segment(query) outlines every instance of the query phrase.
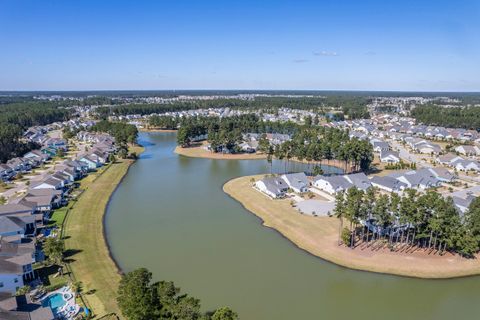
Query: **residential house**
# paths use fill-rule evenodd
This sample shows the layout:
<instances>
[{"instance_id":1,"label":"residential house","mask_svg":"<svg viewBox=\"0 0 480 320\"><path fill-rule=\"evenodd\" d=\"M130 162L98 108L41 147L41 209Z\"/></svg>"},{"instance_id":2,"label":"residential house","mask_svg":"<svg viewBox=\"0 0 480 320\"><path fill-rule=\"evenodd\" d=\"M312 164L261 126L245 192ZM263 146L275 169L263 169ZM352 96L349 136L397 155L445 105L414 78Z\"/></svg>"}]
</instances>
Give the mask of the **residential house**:
<instances>
[{"instance_id":1,"label":"residential house","mask_svg":"<svg viewBox=\"0 0 480 320\"><path fill-rule=\"evenodd\" d=\"M61 179L56 178L52 176L47 176L47 177L40 181L32 183L30 187L32 188L30 189L53 189L58 190L63 189L64 185L64 181Z\"/></svg>"},{"instance_id":2,"label":"residential house","mask_svg":"<svg viewBox=\"0 0 480 320\"><path fill-rule=\"evenodd\" d=\"M35 202L39 211L50 211L63 205L64 203L63 194L62 190L49 189L45 188L46 189L32 189L28 190L24 198L26 200L31 202Z\"/></svg>"},{"instance_id":3,"label":"residential house","mask_svg":"<svg viewBox=\"0 0 480 320\"><path fill-rule=\"evenodd\" d=\"M255 153L258 147L258 142L256 141L243 141L239 146L242 151L248 153Z\"/></svg>"},{"instance_id":4,"label":"residential house","mask_svg":"<svg viewBox=\"0 0 480 320\"><path fill-rule=\"evenodd\" d=\"M388 143L383 141L374 141L372 144L374 152L379 153L384 152L390 150L390 147Z\"/></svg>"},{"instance_id":5,"label":"residential house","mask_svg":"<svg viewBox=\"0 0 480 320\"><path fill-rule=\"evenodd\" d=\"M454 150L460 154L468 156L473 156L480 155L480 148L476 146L468 145L463 145L459 146L456 146Z\"/></svg>"},{"instance_id":6,"label":"residential house","mask_svg":"<svg viewBox=\"0 0 480 320\"><path fill-rule=\"evenodd\" d=\"M4 164L0 164L0 180L4 181L8 181L14 177L16 173L9 165Z\"/></svg>"},{"instance_id":7,"label":"residential house","mask_svg":"<svg viewBox=\"0 0 480 320\"><path fill-rule=\"evenodd\" d=\"M0 216L0 237L11 236L16 235L20 235L21 237L35 235L37 230L36 228L35 217L30 215L25 216Z\"/></svg>"},{"instance_id":8,"label":"residential house","mask_svg":"<svg viewBox=\"0 0 480 320\"><path fill-rule=\"evenodd\" d=\"M89 170L94 170L102 166L102 165L99 160L95 157L90 155L84 155L79 158L78 161L85 163L88 167Z\"/></svg>"},{"instance_id":9,"label":"residential house","mask_svg":"<svg viewBox=\"0 0 480 320\"><path fill-rule=\"evenodd\" d=\"M21 172L26 172L30 170L31 170L31 165L27 162L21 158L17 158L19 157L15 158L14 158L7 161L7 165L13 169L15 171L20 173Z\"/></svg>"},{"instance_id":10,"label":"residential house","mask_svg":"<svg viewBox=\"0 0 480 320\"><path fill-rule=\"evenodd\" d=\"M480 163L476 161L472 160L464 159L460 159L462 160L457 160L453 161L450 165L458 171L480 171Z\"/></svg>"},{"instance_id":11,"label":"residential house","mask_svg":"<svg viewBox=\"0 0 480 320\"><path fill-rule=\"evenodd\" d=\"M414 150L420 153L425 154L440 154L442 150L440 146L436 144L427 142L426 141L414 145Z\"/></svg>"},{"instance_id":12,"label":"residential house","mask_svg":"<svg viewBox=\"0 0 480 320\"><path fill-rule=\"evenodd\" d=\"M68 145L66 140L65 139L57 138L48 138L43 144L44 146L48 148L52 148L56 150L61 149L63 149L65 152L68 148Z\"/></svg>"},{"instance_id":13,"label":"residential house","mask_svg":"<svg viewBox=\"0 0 480 320\"><path fill-rule=\"evenodd\" d=\"M370 178L371 185L385 191L390 192L401 193L406 187L407 189L407 184L401 181L390 176L374 176L371 180Z\"/></svg>"},{"instance_id":14,"label":"residential house","mask_svg":"<svg viewBox=\"0 0 480 320\"><path fill-rule=\"evenodd\" d=\"M313 185L317 188L326 192L330 194L334 194L338 192L344 191L353 186L354 185L342 176L338 175L332 176L327 176L319 175L314 178Z\"/></svg>"},{"instance_id":15,"label":"residential house","mask_svg":"<svg viewBox=\"0 0 480 320\"><path fill-rule=\"evenodd\" d=\"M255 183L255 187L262 192L273 198L280 198L284 197L287 190L288 190L288 186L284 180L278 177L270 177L259 180Z\"/></svg>"},{"instance_id":16,"label":"residential house","mask_svg":"<svg viewBox=\"0 0 480 320\"><path fill-rule=\"evenodd\" d=\"M33 150L24 155L25 160L26 159L34 159L38 161L40 163L44 163L50 159L50 156L47 154L41 152L41 150Z\"/></svg>"},{"instance_id":17,"label":"residential house","mask_svg":"<svg viewBox=\"0 0 480 320\"><path fill-rule=\"evenodd\" d=\"M459 211L462 216L468 209L471 203L475 198L475 196L469 194L465 197L453 196L451 197L453 201L454 204Z\"/></svg>"},{"instance_id":18,"label":"residential house","mask_svg":"<svg viewBox=\"0 0 480 320\"><path fill-rule=\"evenodd\" d=\"M302 173L299 173L285 174L280 177L285 181L289 188L290 188L295 192L299 193L303 193L308 191L309 184L310 184L304 172L300 172Z\"/></svg>"},{"instance_id":19,"label":"residential house","mask_svg":"<svg viewBox=\"0 0 480 320\"><path fill-rule=\"evenodd\" d=\"M457 178L455 174L449 171L448 169L439 167L434 167L436 168L428 168L427 170L432 174L439 180L443 182L452 182Z\"/></svg>"},{"instance_id":20,"label":"residential house","mask_svg":"<svg viewBox=\"0 0 480 320\"><path fill-rule=\"evenodd\" d=\"M15 296L7 292L3 292L5 293L0 293L0 319L8 320L12 319L19 320L53 320L57 318L54 315L50 306L44 306L40 303L36 303L32 302L28 296L24 295L19 296Z\"/></svg>"},{"instance_id":21,"label":"residential house","mask_svg":"<svg viewBox=\"0 0 480 320\"><path fill-rule=\"evenodd\" d=\"M399 163L400 161L400 157L398 152L387 150L389 151L384 151L380 152L380 156L379 157L381 162L386 163Z\"/></svg>"},{"instance_id":22,"label":"residential house","mask_svg":"<svg viewBox=\"0 0 480 320\"><path fill-rule=\"evenodd\" d=\"M463 160L463 158L454 154L450 153L448 154L439 156L436 158L436 162L445 165L450 165L454 162L458 160Z\"/></svg>"},{"instance_id":23,"label":"residential house","mask_svg":"<svg viewBox=\"0 0 480 320\"><path fill-rule=\"evenodd\" d=\"M32 203L30 203L27 201L21 201L17 203L11 203L3 205L0 206L0 216L4 216L23 215L33 215L36 210L36 204Z\"/></svg>"},{"instance_id":24,"label":"residential house","mask_svg":"<svg viewBox=\"0 0 480 320\"><path fill-rule=\"evenodd\" d=\"M345 175L343 177L353 185L357 188L364 191L371 187L371 185L370 181L367 177L363 172L359 172L361 173L357 173Z\"/></svg>"},{"instance_id":25,"label":"residential house","mask_svg":"<svg viewBox=\"0 0 480 320\"><path fill-rule=\"evenodd\" d=\"M413 170L408 172L391 174L390 176L406 184L408 188L422 189L426 189L439 186L441 183L441 181L435 177L432 173L427 170L429 169L422 169L417 171Z\"/></svg>"},{"instance_id":26,"label":"residential house","mask_svg":"<svg viewBox=\"0 0 480 320\"><path fill-rule=\"evenodd\" d=\"M0 237L0 292L5 292L13 294L21 287L24 286L25 281L33 280L35 276L32 265L35 261L35 253L36 251L34 242L32 240L19 242L17 237Z\"/></svg>"}]
</instances>

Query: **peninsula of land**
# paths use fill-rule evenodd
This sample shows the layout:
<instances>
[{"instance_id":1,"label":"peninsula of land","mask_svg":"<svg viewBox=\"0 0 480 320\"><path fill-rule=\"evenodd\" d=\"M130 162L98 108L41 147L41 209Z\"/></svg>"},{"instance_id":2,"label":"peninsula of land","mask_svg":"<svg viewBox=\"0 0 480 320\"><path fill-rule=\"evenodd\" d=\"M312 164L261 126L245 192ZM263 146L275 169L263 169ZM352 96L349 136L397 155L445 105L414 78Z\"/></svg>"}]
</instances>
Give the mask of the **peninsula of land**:
<instances>
[{"instance_id":1,"label":"peninsula of land","mask_svg":"<svg viewBox=\"0 0 480 320\"><path fill-rule=\"evenodd\" d=\"M301 214L292 207L289 199L277 199L273 200L252 187L252 181L261 179L264 175L256 175L237 178L229 181L224 186L222 190L239 202L248 210L260 218L265 226L275 229L297 246L311 254L336 264L352 269L420 278L453 278L480 274L480 263L478 259L466 259L454 254L447 253L443 256L431 254L421 249L407 252L392 252L386 248L374 250L360 246L354 249L338 245L339 219L332 217L315 217Z\"/></svg>"},{"instance_id":2,"label":"peninsula of land","mask_svg":"<svg viewBox=\"0 0 480 320\"><path fill-rule=\"evenodd\" d=\"M207 142L203 141L202 143L195 144L190 147L185 148L178 146L176 147L174 152L180 155L196 158L203 158L225 160L245 160L266 159L267 155L263 153L239 153L235 154L229 153L212 152L206 149Z\"/></svg>"}]
</instances>

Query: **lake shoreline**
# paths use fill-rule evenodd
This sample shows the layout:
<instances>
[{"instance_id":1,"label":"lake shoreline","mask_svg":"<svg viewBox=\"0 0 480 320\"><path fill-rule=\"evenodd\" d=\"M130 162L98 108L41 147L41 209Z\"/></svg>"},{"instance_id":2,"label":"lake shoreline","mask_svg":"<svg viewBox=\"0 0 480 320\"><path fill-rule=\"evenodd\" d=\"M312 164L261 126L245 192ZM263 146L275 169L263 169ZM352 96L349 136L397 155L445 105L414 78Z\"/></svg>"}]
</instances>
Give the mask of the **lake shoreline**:
<instances>
[{"instance_id":1,"label":"lake shoreline","mask_svg":"<svg viewBox=\"0 0 480 320\"><path fill-rule=\"evenodd\" d=\"M185 148L178 146L175 147L174 153L184 156L192 158L200 158L218 160L260 160L267 159L267 154L261 153L252 153L230 154L216 153L208 151L203 148L206 144L205 142L194 146ZM288 161L311 165L329 166L337 168L343 170L345 173L345 162L338 160L334 160L315 162L309 162L305 160L300 160L293 158ZM278 160L278 159L274 157L272 158Z\"/></svg>"},{"instance_id":2,"label":"lake shoreline","mask_svg":"<svg viewBox=\"0 0 480 320\"><path fill-rule=\"evenodd\" d=\"M259 218L263 226L273 229L278 232L298 248L314 256L346 268L362 271L406 277L426 279L448 279L474 276L480 274L480 262L476 259L466 259L449 253L443 256L426 254L420 250L416 250L412 253L391 252L387 249L375 251L369 248L361 248L351 249L344 246L338 246L338 232L339 222L337 218L321 217L309 217L299 214L290 204L288 199L278 200L273 200L253 189L251 179L257 180L265 175L257 175L235 178L225 183L222 190L232 198L239 202L245 209Z\"/></svg>"}]
</instances>

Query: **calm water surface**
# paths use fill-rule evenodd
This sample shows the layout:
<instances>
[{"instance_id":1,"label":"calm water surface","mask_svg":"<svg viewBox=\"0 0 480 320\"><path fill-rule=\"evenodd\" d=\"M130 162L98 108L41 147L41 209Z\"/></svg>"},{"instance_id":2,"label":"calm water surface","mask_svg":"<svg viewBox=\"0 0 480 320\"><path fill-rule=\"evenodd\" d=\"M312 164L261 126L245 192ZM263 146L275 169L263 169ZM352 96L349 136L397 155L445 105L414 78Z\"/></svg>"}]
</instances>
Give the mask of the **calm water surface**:
<instances>
[{"instance_id":1,"label":"calm water surface","mask_svg":"<svg viewBox=\"0 0 480 320\"><path fill-rule=\"evenodd\" d=\"M188 158L174 154L175 134L163 133L141 133L140 142L146 146L146 151L133 166L111 199L106 218L107 237L114 257L123 270L128 271L143 266L152 271L156 280L172 280L185 291L201 299L204 310L213 309L220 306L230 306L239 313L242 319L403 319L480 319L480 277L451 280L418 280L349 270L324 261L300 250L276 232L261 226L260 220L222 192L222 185L232 177L270 172L270 168L265 160L232 161ZM274 162L274 170L283 170L283 164Z\"/></svg>"}]
</instances>

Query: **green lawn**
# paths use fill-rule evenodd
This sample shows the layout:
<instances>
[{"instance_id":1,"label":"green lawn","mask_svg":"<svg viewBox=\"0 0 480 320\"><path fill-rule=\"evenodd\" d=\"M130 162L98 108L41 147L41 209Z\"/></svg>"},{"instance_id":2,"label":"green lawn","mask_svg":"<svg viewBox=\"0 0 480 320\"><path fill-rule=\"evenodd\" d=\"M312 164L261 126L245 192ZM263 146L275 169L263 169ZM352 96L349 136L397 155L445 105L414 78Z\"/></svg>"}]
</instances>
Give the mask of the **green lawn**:
<instances>
[{"instance_id":1,"label":"green lawn","mask_svg":"<svg viewBox=\"0 0 480 320\"><path fill-rule=\"evenodd\" d=\"M81 189L85 190L74 204L65 221L64 232L66 250L72 252L69 265L76 280L82 282L84 292L90 292L83 296L90 307L97 316L105 315L113 312L120 315L116 300L117 289L121 277L115 265L110 256L103 234L103 217L105 209L111 194L126 173L133 160L118 160L117 162L87 177L81 181Z\"/></svg>"},{"instance_id":2,"label":"green lawn","mask_svg":"<svg viewBox=\"0 0 480 320\"><path fill-rule=\"evenodd\" d=\"M69 209L70 205L65 207L64 207L54 210L54 212L53 212L49 222L49 226L52 226L61 227L65 219L67 213Z\"/></svg>"}]
</instances>

